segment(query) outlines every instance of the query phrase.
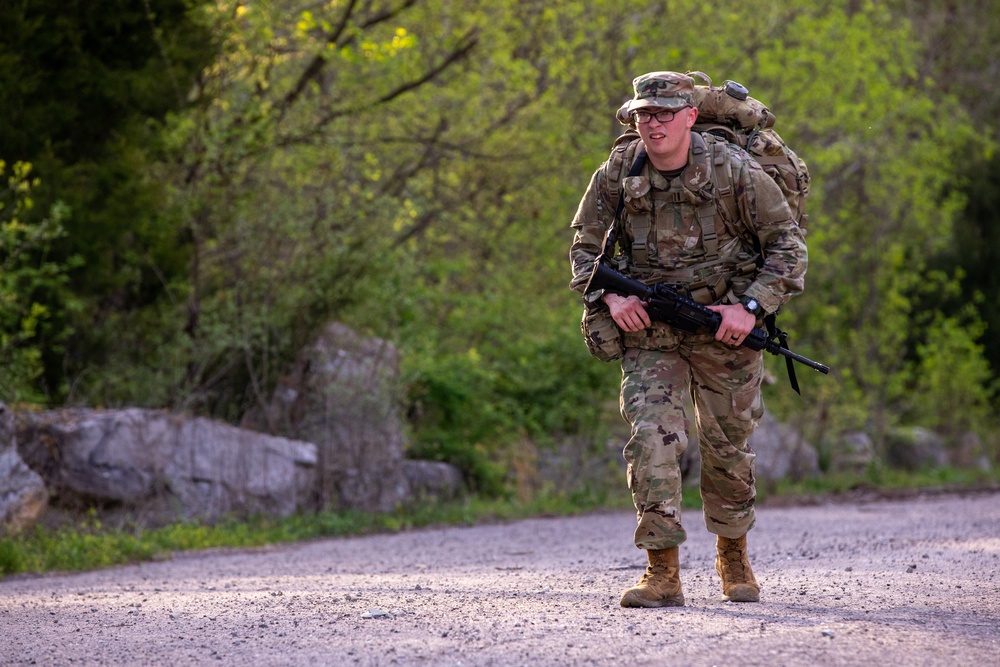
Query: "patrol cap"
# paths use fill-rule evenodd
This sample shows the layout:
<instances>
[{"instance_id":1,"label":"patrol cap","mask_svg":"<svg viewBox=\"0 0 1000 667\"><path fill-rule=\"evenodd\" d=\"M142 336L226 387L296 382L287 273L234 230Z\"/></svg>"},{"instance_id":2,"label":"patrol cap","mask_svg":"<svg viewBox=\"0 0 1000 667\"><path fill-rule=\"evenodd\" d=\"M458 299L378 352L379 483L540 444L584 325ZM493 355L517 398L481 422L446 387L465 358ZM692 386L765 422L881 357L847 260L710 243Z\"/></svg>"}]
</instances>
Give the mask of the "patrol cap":
<instances>
[{"instance_id":1,"label":"patrol cap","mask_svg":"<svg viewBox=\"0 0 1000 667\"><path fill-rule=\"evenodd\" d=\"M634 98L627 103L627 107L622 107L628 115L637 110L648 108L679 109L694 105L695 82L692 78L684 74L667 71L646 73L634 79L633 84L635 93Z\"/></svg>"}]
</instances>

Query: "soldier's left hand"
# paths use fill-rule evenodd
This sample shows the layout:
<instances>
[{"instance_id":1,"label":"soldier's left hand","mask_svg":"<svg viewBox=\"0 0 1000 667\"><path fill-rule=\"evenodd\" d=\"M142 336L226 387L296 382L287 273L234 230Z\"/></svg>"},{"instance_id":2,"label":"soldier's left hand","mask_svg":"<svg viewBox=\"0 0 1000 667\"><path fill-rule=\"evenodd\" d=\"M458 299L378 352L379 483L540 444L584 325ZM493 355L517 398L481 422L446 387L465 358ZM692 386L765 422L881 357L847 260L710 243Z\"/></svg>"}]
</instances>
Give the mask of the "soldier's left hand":
<instances>
[{"instance_id":1,"label":"soldier's left hand","mask_svg":"<svg viewBox=\"0 0 1000 667\"><path fill-rule=\"evenodd\" d=\"M718 313L722 316L722 321L715 335L716 340L738 347L756 324L756 317L747 311L740 303L734 305L723 305L707 306L711 310Z\"/></svg>"}]
</instances>

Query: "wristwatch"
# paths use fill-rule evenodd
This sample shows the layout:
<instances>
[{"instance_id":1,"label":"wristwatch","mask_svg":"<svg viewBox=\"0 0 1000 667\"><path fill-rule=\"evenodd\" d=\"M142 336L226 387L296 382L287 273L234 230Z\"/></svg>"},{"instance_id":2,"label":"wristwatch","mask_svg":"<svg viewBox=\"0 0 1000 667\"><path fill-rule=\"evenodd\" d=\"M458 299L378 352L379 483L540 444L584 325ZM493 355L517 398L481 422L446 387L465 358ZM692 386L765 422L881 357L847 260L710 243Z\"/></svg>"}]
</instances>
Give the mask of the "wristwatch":
<instances>
[{"instance_id":1,"label":"wristwatch","mask_svg":"<svg viewBox=\"0 0 1000 667\"><path fill-rule=\"evenodd\" d=\"M756 317L758 317L764 313L763 309L755 298L748 296L742 296L740 302L743 306L745 310Z\"/></svg>"}]
</instances>

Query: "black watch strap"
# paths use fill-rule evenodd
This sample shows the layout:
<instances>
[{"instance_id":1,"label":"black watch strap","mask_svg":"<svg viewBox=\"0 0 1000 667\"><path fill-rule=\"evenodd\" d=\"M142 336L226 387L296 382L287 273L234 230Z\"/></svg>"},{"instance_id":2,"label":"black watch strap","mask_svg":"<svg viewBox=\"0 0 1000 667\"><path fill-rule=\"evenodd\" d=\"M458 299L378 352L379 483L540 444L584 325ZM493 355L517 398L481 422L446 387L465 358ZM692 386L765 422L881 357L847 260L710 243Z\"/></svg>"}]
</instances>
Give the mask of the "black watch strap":
<instances>
[{"instance_id":1,"label":"black watch strap","mask_svg":"<svg viewBox=\"0 0 1000 667\"><path fill-rule=\"evenodd\" d=\"M740 302L747 311L756 317L760 317L764 311L760 304L755 298L748 296L742 296Z\"/></svg>"}]
</instances>

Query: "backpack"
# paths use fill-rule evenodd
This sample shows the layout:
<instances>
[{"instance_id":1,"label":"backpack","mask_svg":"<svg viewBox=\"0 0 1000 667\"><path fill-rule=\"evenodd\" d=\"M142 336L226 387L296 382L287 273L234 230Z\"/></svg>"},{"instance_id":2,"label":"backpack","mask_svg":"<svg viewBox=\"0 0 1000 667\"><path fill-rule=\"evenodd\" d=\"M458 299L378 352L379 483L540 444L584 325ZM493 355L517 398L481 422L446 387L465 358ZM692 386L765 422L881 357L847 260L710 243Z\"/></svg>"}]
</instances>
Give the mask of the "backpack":
<instances>
[{"instance_id":1,"label":"backpack","mask_svg":"<svg viewBox=\"0 0 1000 667\"><path fill-rule=\"evenodd\" d=\"M689 76L702 78L708 85L695 85L695 105L700 113L692 131L712 134L746 150L778 185L790 207L795 222L805 230L807 226L806 202L810 187L810 176L807 165L781 138L773 128L776 117L764 104L749 95L748 90L739 83L727 80L722 87L714 87L710 78L702 72L686 72ZM626 125L630 124L626 111L627 101L616 113L619 121ZM726 192L732 175L717 175L713 172L713 179L728 178L717 191ZM634 129L618 139L616 145L638 137ZM724 198L724 203L730 211L734 211L736 205L733 197Z\"/></svg>"},{"instance_id":2,"label":"backpack","mask_svg":"<svg viewBox=\"0 0 1000 667\"><path fill-rule=\"evenodd\" d=\"M727 80L721 88L712 86L711 78L700 72L689 72L688 76L698 76L708 83L704 86L695 85L695 101L700 114L693 131L708 132L727 138L731 142L748 151L780 187L792 211L793 218L802 229L807 228L808 217L805 210L811 180L807 165L781 138L773 128L776 117L764 104L749 96L748 90L739 83Z\"/></svg>"}]
</instances>

